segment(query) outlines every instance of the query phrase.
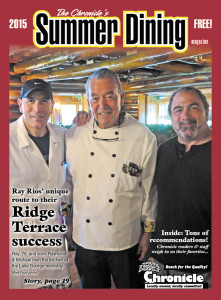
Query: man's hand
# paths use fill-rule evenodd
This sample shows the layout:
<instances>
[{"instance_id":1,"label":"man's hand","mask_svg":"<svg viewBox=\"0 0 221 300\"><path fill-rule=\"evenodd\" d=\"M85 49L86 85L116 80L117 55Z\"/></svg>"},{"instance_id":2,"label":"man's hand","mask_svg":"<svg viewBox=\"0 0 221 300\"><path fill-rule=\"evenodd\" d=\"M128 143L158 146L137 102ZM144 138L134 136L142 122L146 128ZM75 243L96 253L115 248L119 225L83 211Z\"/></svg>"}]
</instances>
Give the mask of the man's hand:
<instances>
[{"instance_id":1,"label":"man's hand","mask_svg":"<svg viewBox=\"0 0 221 300\"><path fill-rule=\"evenodd\" d=\"M61 213L62 217L65 219L66 228L67 230L64 236L67 240L68 244L70 247L74 247L75 245L75 244L72 238L73 224L73 209L72 205L70 205L66 203L61 203Z\"/></svg>"},{"instance_id":2,"label":"man's hand","mask_svg":"<svg viewBox=\"0 0 221 300\"><path fill-rule=\"evenodd\" d=\"M64 235L67 240L68 244L70 247L74 247L75 245L75 244L72 238L73 226L73 220L72 207L71 205L71 209L69 205L67 212L67 214L65 214L65 221L67 230L65 234L66 235Z\"/></svg>"},{"instance_id":3,"label":"man's hand","mask_svg":"<svg viewBox=\"0 0 221 300\"><path fill-rule=\"evenodd\" d=\"M84 125L89 122L91 118L91 114L86 112L87 111L78 111L76 116L73 121L73 124L75 124L79 127Z\"/></svg>"},{"instance_id":4,"label":"man's hand","mask_svg":"<svg viewBox=\"0 0 221 300\"><path fill-rule=\"evenodd\" d=\"M152 235L152 233L146 232L144 232L141 237L140 239L138 248L137 252L138 256L140 253L139 261L143 262L146 261L150 253L150 239Z\"/></svg>"},{"instance_id":5,"label":"man's hand","mask_svg":"<svg viewBox=\"0 0 221 300\"><path fill-rule=\"evenodd\" d=\"M72 234L65 233L67 234L64 235L67 240L68 244L68 246L72 247L72 248L76 246L76 245L72 237Z\"/></svg>"}]
</instances>

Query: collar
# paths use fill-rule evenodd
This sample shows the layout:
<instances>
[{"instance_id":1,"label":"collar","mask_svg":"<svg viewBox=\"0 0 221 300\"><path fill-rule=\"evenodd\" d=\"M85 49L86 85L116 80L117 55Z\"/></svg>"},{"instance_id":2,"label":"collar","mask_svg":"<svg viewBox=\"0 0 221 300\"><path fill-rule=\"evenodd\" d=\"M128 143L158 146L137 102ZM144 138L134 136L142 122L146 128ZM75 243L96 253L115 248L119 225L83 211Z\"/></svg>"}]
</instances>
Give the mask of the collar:
<instances>
[{"instance_id":1,"label":"collar","mask_svg":"<svg viewBox=\"0 0 221 300\"><path fill-rule=\"evenodd\" d=\"M122 139L122 132L121 127L123 127L127 118L127 114L125 114L123 122L119 125L116 125L110 128L104 129L99 128L96 121L94 117L93 116L88 124L88 125L92 131L92 137L94 137L96 141L96 139L100 139L106 141L104 140L114 141Z\"/></svg>"},{"instance_id":2,"label":"collar","mask_svg":"<svg viewBox=\"0 0 221 300\"><path fill-rule=\"evenodd\" d=\"M31 140L29 136L26 128L24 124L23 117L22 115L18 120L17 123L17 132L19 147L22 148L27 147L31 145Z\"/></svg>"},{"instance_id":3,"label":"collar","mask_svg":"<svg viewBox=\"0 0 221 300\"><path fill-rule=\"evenodd\" d=\"M17 132L19 147L22 148L26 147L31 146L32 141L28 134L27 130L24 124L23 117L22 115L18 120L17 127ZM53 131L53 124L47 123L47 127L49 131L50 137L52 140L52 141L56 143L60 141L60 138L58 134L54 129Z\"/></svg>"},{"instance_id":4,"label":"collar","mask_svg":"<svg viewBox=\"0 0 221 300\"><path fill-rule=\"evenodd\" d=\"M47 127L49 131L50 138L51 138L53 142L57 142L56 143L61 141L61 136L57 133L61 131L55 130L56 127L57 129L57 126L53 124L49 123L47 123ZM59 126L58 128L60 129Z\"/></svg>"},{"instance_id":5,"label":"collar","mask_svg":"<svg viewBox=\"0 0 221 300\"><path fill-rule=\"evenodd\" d=\"M190 149L187 153L186 151L186 147L185 144L181 144L178 140L178 138L176 135L175 139L175 143L177 156L179 160L183 159L185 156L190 154L193 153L199 149L203 148L204 147L208 147L206 146L211 144L211 140L205 143L197 145L191 145Z\"/></svg>"}]
</instances>

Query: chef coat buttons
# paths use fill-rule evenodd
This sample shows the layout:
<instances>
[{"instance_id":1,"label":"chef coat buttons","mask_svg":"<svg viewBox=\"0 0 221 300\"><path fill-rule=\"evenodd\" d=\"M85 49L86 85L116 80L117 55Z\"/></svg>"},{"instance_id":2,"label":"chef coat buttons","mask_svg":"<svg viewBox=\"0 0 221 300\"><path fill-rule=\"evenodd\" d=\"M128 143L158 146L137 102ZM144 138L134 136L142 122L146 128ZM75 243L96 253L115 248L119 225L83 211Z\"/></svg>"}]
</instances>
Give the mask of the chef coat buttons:
<instances>
[{"instance_id":1,"label":"chef coat buttons","mask_svg":"<svg viewBox=\"0 0 221 300\"><path fill-rule=\"evenodd\" d=\"M91 152L90 155L93 156L94 154L94 152Z\"/></svg>"},{"instance_id":2,"label":"chef coat buttons","mask_svg":"<svg viewBox=\"0 0 221 300\"><path fill-rule=\"evenodd\" d=\"M112 157L116 157L116 154L112 154Z\"/></svg>"},{"instance_id":3,"label":"chef coat buttons","mask_svg":"<svg viewBox=\"0 0 221 300\"><path fill-rule=\"evenodd\" d=\"M118 135L120 133L117 131L115 131L115 135Z\"/></svg>"},{"instance_id":4,"label":"chef coat buttons","mask_svg":"<svg viewBox=\"0 0 221 300\"><path fill-rule=\"evenodd\" d=\"M89 174L88 177L91 178L92 178L92 174Z\"/></svg>"},{"instance_id":5,"label":"chef coat buttons","mask_svg":"<svg viewBox=\"0 0 221 300\"><path fill-rule=\"evenodd\" d=\"M98 132L95 130L93 130L93 134L96 134Z\"/></svg>"},{"instance_id":6,"label":"chef coat buttons","mask_svg":"<svg viewBox=\"0 0 221 300\"><path fill-rule=\"evenodd\" d=\"M113 199L109 199L109 202L112 203L113 201Z\"/></svg>"},{"instance_id":7,"label":"chef coat buttons","mask_svg":"<svg viewBox=\"0 0 221 300\"><path fill-rule=\"evenodd\" d=\"M85 198L88 200L90 200L90 197L88 196Z\"/></svg>"},{"instance_id":8,"label":"chef coat buttons","mask_svg":"<svg viewBox=\"0 0 221 300\"><path fill-rule=\"evenodd\" d=\"M90 220L88 219L85 221L88 223L90 223Z\"/></svg>"},{"instance_id":9,"label":"chef coat buttons","mask_svg":"<svg viewBox=\"0 0 221 300\"><path fill-rule=\"evenodd\" d=\"M108 226L109 224L111 227L112 223L113 222L108 222Z\"/></svg>"},{"instance_id":10,"label":"chef coat buttons","mask_svg":"<svg viewBox=\"0 0 221 300\"><path fill-rule=\"evenodd\" d=\"M114 178L115 176L115 174L111 174L111 177Z\"/></svg>"}]
</instances>

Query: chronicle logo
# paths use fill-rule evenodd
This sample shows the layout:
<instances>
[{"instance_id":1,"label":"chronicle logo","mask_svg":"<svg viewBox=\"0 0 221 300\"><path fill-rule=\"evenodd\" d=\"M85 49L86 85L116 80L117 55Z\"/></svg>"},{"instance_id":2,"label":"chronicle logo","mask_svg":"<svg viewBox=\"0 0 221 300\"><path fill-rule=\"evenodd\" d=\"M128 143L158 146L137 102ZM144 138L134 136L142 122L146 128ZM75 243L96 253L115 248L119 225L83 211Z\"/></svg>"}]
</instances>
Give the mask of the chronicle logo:
<instances>
[{"instance_id":1,"label":"chronicle logo","mask_svg":"<svg viewBox=\"0 0 221 300\"><path fill-rule=\"evenodd\" d=\"M156 289L163 288L198 288L204 288L205 281L204 280L204 276L200 274L191 274L187 273L187 274L183 273L177 274L162 274L162 269L160 273L160 265L155 262L150 261L148 262L142 263L139 268L139 273L143 272L142 277L143 275L143 281L145 288L152 288Z\"/></svg>"}]
</instances>

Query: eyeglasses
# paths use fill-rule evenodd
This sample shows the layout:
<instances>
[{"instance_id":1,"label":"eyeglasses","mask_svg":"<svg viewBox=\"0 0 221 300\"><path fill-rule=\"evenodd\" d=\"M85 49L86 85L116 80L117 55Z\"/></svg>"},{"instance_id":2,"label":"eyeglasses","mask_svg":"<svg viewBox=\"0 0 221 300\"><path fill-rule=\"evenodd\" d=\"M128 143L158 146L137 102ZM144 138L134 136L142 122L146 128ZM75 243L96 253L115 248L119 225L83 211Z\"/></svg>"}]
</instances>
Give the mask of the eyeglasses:
<instances>
[{"instance_id":1,"label":"eyeglasses","mask_svg":"<svg viewBox=\"0 0 221 300\"><path fill-rule=\"evenodd\" d=\"M52 99L44 99L44 98L40 100L32 98L26 98L25 101L26 104L32 105L36 103L36 102L40 103L38 104L43 106L46 105L50 104L49 103L49 101Z\"/></svg>"},{"instance_id":2,"label":"eyeglasses","mask_svg":"<svg viewBox=\"0 0 221 300\"><path fill-rule=\"evenodd\" d=\"M115 136L116 135L118 136L115 138L107 138L109 139L99 138L94 135L98 132L97 131L95 128L95 124L96 122L94 118L93 127L93 133L92 138L99 141L109 141L107 142L118 141L119 139L119 126L118 124L117 128L115 132Z\"/></svg>"}]
</instances>

